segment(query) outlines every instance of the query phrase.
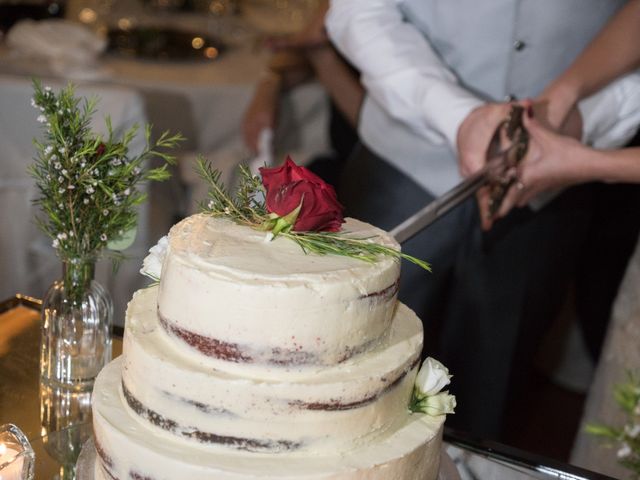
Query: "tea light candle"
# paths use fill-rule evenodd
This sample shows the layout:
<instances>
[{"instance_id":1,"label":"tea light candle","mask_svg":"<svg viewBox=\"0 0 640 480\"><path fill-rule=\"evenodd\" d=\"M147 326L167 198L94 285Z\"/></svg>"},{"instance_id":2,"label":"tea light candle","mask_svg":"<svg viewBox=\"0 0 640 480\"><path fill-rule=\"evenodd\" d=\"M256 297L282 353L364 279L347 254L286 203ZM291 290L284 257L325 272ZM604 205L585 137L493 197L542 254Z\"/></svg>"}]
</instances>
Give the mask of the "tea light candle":
<instances>
[{"instance_id":1,"label":"tea light candle","mask_svg":"<svg viewBox=\"0 0 640 480\"><path fill-rule=\"evenodd\" d=\"M24 459L20 454L20 452L0 442L0 480L22 480L22 470Z\"/></svg>"}]
</instances>

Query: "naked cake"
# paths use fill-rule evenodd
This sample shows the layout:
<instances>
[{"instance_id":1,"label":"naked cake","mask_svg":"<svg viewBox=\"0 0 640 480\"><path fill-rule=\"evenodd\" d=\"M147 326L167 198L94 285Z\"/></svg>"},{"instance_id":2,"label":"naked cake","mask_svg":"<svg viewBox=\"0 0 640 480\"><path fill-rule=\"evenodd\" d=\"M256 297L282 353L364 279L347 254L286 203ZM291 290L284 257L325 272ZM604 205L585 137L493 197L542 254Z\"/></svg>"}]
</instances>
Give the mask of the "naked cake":
<instances>
[{"instance_id":1,"label":"naked cake","mask_svg":"<svg viewBox=\"0 0 640 480\"><path fill-rule=\"evenodd\" d=\"M198 214L181 221L170 230L157 284L137 292L129 304L125 324L123 355L104 368L96 381L93 397L94 439L98 455L95 470L96 480L241 479L335 479L434 480L438 473L444 416L410 412L423 341L422 323L411 310L397 301L400 264L398 257L381 255L371 262L342 255L321 255L303 251L295 241L209 214ZM341 231L396 250L400 246L386 232L354 219L347 219Z\"/></svg>"}]
</instances>

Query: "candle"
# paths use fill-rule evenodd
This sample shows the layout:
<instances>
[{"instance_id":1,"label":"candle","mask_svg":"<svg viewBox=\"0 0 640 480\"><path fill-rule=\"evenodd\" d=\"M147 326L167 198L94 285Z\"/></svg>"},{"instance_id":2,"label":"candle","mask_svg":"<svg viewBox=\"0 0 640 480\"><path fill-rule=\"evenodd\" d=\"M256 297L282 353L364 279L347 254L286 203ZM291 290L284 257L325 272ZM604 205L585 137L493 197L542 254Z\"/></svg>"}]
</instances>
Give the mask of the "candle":
<instances>
[{"instance_id":1,"label":"candle","mask_svg":"<svg viewBox=\"0 0 640 480\"><path fill-rule=\"evenodd\" d=\"M24 459L20 454L20 452L0 442L0 480L22 480L22 470Z\"/></svg>"}]
</instances>

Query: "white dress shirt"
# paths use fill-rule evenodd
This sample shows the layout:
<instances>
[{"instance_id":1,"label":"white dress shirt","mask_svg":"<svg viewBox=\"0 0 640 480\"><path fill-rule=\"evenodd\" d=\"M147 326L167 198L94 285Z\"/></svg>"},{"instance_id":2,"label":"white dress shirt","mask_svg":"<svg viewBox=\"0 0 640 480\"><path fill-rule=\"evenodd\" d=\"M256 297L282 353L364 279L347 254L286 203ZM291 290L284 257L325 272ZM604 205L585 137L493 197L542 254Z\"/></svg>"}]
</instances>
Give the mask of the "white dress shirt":
<instances>
[{"instance_id":1,"label":"white dress shirt","mask_svg":"<svg viewBox=\"0 0 640 480\"><path fill-rule=\"evenodd\" d=\"M614 12L624 4L623 0L332 0L327 19L327 29L333 42L361 73L361 79L367 91L359 122L359 136L367 146L433 194L440 195L460 181L455 151L458 127L471 110L489 101L535 97L552 80L565 69ZM584 121L584 140L599 147L618 147L628 141L640 123L640 76L633 74L613 84L581 105Z\"/></svg>"}]
</instances>

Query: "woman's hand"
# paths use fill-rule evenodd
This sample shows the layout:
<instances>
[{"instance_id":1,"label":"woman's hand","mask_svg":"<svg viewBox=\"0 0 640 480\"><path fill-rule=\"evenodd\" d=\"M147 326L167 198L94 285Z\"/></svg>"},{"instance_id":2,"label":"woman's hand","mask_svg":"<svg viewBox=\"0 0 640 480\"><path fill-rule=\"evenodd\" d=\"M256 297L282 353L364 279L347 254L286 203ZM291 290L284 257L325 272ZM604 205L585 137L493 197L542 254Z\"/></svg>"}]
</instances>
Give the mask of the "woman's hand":
<instances>
[{"instance_id":1,"label":"woman's hand","mask_svg":"<svg viewBox=\"0 0 640 480\"><path fill-rule=\"evenodd\" d=\"M556 133L541 124L537 119L525 115L522 122L529 133L529 145L527 154L520 164L517 170L517 180L507 194L498 213L498 217L503 217L514 207L522 207L528 204L534 197L543 192L556 189L585 181L583 169L583 162L590 156L592 151L577 140L569 136Z\"/></svg>"}]
</instances>

